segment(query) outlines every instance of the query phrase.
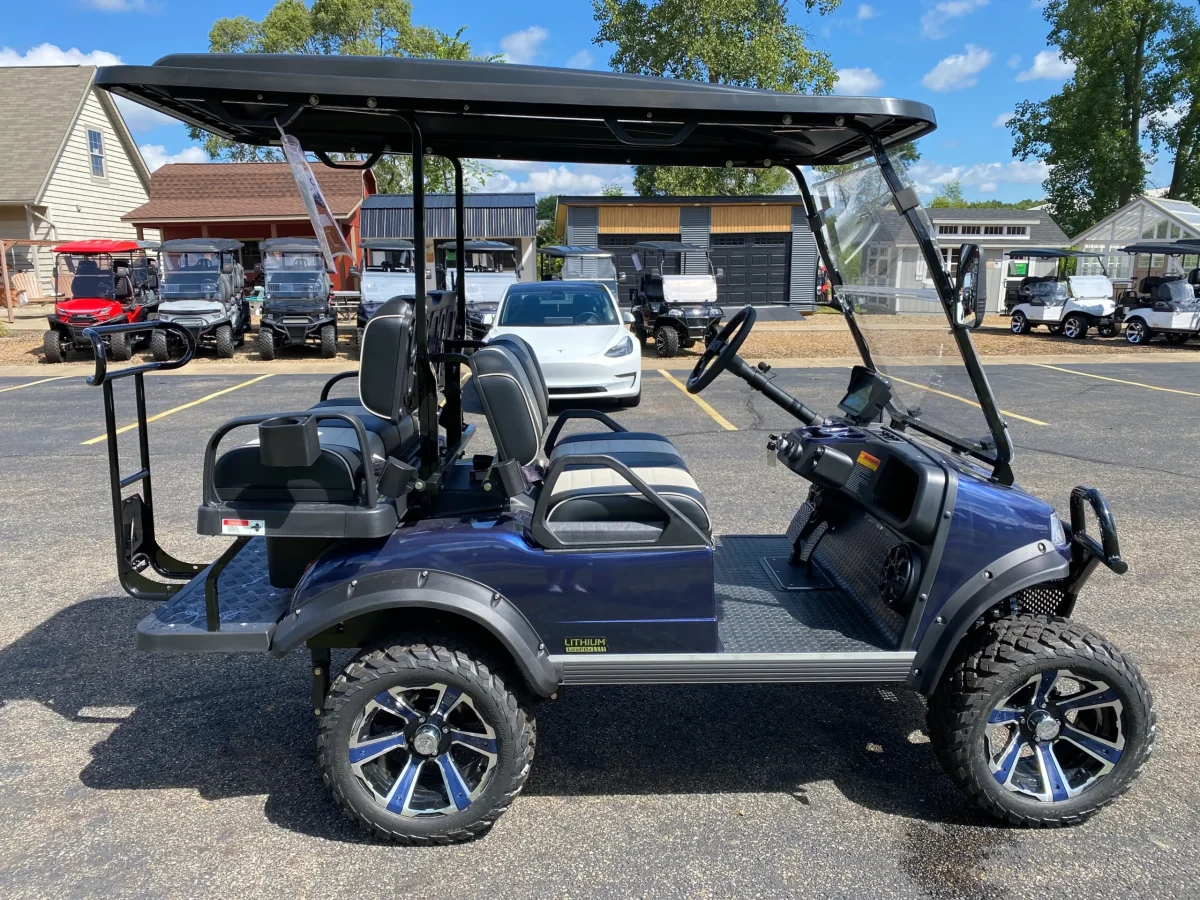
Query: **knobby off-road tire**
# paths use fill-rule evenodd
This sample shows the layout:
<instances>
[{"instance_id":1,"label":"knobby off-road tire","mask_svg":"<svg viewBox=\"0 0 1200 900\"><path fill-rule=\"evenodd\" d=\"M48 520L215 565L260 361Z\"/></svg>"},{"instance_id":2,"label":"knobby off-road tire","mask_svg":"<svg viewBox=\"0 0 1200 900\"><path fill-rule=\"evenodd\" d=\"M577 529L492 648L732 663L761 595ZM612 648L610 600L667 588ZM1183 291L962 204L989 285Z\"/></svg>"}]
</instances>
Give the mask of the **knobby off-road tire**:
<instances>
[{"instance_id":1,"label":"knobby off-road tire","mask_svg":"<svg viewBox=\"0 0 1200 900\"><path fill-rule=\"evenodd\" d=\"M231 359L234 354L234 345L232 329L230 325L221 325L215 331L216 354L219 359Z\"/></svg>"},{"instance_id":2,"label":"knobby off-road tire","mask_svg":"<svg viewBox=\"0 0 1200 900\"><path fill-rule=\"evenodd\" d=\"M364 650L346 668L328 692L318 734L319 762L324 781L349 819L384 840L410 845L442 845L470 840L487 833L520 793L530 772L535 748L536 726L531 704L525 697L518 677L488 659L486 654L449 635L398 636L393 645ZM494 735L495 762L485 780L470 790L479 790L466 807L428 816L406 816L389 810L371 788L353 771L351 752L361 749L363 716L398 694L428 716L409 724L405 744L365 764L363 769L386 762L399 781L409 760L419 760L415 731L454 721L455 712L439 721L435 701L426 710L420 703L421 692L407 689L436 684L463 693L471 709L462 711L478 718ZM438 759L427 760L418 776L417 786L435 784L441 770ZM391 715L391 728L405 720ZM452 742L457 732L451 729L446 738ZM442 781L450 800L449 781Z\"/></svg>"},{"instance_id":3,"label":"knobby off-road tire","mask_svg":"<svg viewBox=\"0 0 1200 900\"><path fill-rule=\"evenodd\" d=\"M60 333L55 330L51 329L44 332L44 354L47 363L57 364L64 362L64 352Z\"/></svg>"},{"instance_id":4,"label":"knobby off-road tire","mask_svg":"<svg viewBox=\"0 0 1200 900\"><path fill-rule=\"evenodd\" d=\"M337 351L337 331L335 325L324 325L320 331L320 336L321 354L322 358L330 359L336 357Z\"/></svg>"},{"instance_id":5,"label":"knobby off-road tire","mask_svg":"<svg viewBox=\"0 0 1200 900\"><path fill-rule=\"evenodd\" d=\"M1126 792L1152 753L1156 729L1156 715L1150 691L1139 671L1108 641L1080 625L1061 618L1023 615L1008 617L981 627L965 638L929 702L928 725L932 746L949 776L984 810L1013 824L1037 827L1055 827L1080 823ZM1066 799L1040 799L1005 788L989 766L992 755L987 735L990 715L1002 721L1010 709L1003 705L1032 680L1030 691L1040 688L1042 673L1056 670L1071 673L1067 681L1089 679L1103 683L1120 702L1120 735L1124 743L1115 766L1083 791ZM1051 684L1049 708L1057 712L1071 704L1070 695L1055 702ZM1030 752L1037 753L1036 744L1029 742ZM1081 724L1079 709L1074 724Z\"/></svg>"},{"instance_id":6,"label":"knobby off-road tire","mask_svg":"<svg viewBox=\"0 0 1200 900\"><path fill-rule=\"evenodd\" d=\"M131 359L131 354L130 338L128 333L118 333L110 336L110 348L112 359L116 361L127 361Z\"/></svg>"},{"instance_id":7,"label":"knobby off-road tire","mask_svg":"<svg viewBox=\"0 0 1200 900\"><path fill-rule=\"evenodd\" d=\"M258 339L259 354L262 360L269 361L274 360L276 355L274 334L270 329L260 328Z\"/></svg>"},{"instance_id":8,"label":"knobby off-road tire","mask_svg":"<svg viewBox=\"0 0 1200 900\"><path fill-rule=\"evenodd\" d=\"M167 331L156 329L151 333L150 342L150 349L153 360L157 362L166 362L169 358L169 343Z\"/></svg>"},{"instance_id":9,"label":"knobby off-road tire","mask_svg":"<svg viewBox=\"0 0 1200 900\"><path fill-rule=\"evenodd\" d=\"M679 355L681 342L677 331L670 327L662 327L657 330L655 334L656 351L658 356L662 358L671 358Z\"/></svg>"}]
</instances>

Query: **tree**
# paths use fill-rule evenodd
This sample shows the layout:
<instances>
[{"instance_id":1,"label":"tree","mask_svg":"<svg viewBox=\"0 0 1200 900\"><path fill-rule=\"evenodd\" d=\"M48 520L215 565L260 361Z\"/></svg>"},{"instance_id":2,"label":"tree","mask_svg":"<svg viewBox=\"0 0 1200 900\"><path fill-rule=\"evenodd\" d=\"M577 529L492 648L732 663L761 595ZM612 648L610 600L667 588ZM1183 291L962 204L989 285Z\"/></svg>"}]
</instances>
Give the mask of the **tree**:
<instances>
[{"instance_id":1,"label":"tree","mask_svg":"<svg viewBox=\"0 0 1200 900\"><path fill-rule=\"evenodd\" d=\"M1005 209L1029 209L1040 204L1044 201L1029 199L1018 201L1013 203L997 200L967 201L964 195L961 183L956 181L946 183L939 188L929 206L931 208Z\"/></svg>"},{"instance_id":2,"label":"tree","mask_svg":"<svg viewBox=\"0 0 1200 900\"><path fill-rule=\"evenodd\" d=\"M1150 130L1152 140L1157 150L1164 147L1172 154L1172 174L1168 194L1170 198L1200 203L1200 24L1195 13L1190 9L1180 8L1172 21L1167 46L1167 77L1160 82L1161 93L1158 99L1161 111L1151 117Z\"/></svg>"},{"instance_id":3,"label":"tree","mask_svg":"<svg viewBox=\"0 0 1200 900\"><path fill-rule=\"evenodd\" d=\"M613 197L624 196L624 191L621 185L617 182L610 182L602 186L601 191L601 195L604 196Z\"/></svg>"},{"instance_id":4,"label":"tree","mask_svg":"<svg viewBox=\"0 0 1200 900\"><path fill-rule=\"evenodd\" d=\"M310 7L301 0L278 0L261 22L242 16L217 19L209 33L210 51L229 53L280 53L397 56L464 60L472 58L469 41L463 39L465 26L452 34L424 26L412 25L412 4L406 0L315 0ZM195 128L188 129L193 140L201 141L210 158L228 161L279 161L283 156L276 148L252 146L231 141ZM379 190L386 193L408 193L412 191L411 158L407 156L387 156L373 167ZM454 191L454 170L448 159L433 157L425 159L425 190L446 193ZM495 170L475 160L464 160L464 187L470 190L482 185Z\"/></svg>"},{"instance_id":5,"label":"tree","mask_svg":"<svg viewBox=\"0 0 1200 900\"><path fill-rule=\"evenodd\" d=\"M1054 217L1069 233L1077 233L1124 205L1143 191L1149 159L1143 144L1148 121L1161 111L1164 78L1168 76L1167 28L1182 8L1173 0L1049 0L1043 13L1050 25L1048 43L1059 48L1062 57L1075 65L1074 77L1046 102L1021 102L1008 125L1014 136L1014 154L1023 160L1037 158L1053 167L1044 185Z\"/></svg>"},{"instance_id":6,"label":"tree","mask_svg":"<svg viewBox=\"0 0 1200 900\"><path fill-rule=\"evenodd\" d=\"M837 78L828 53L806 47L807 32L788 21L788 0L593 0L594 19L600 24L593 43L614 45L610 66L617 71L799 93L830 93ZM791 176L783 169L723 169L639 166L635 168L634 188L641 195L689 194L694 195L773 194L784 188ZM842 0L802 0L805 10L826 14L837 8Z\"/></svg>"}]
</instances>

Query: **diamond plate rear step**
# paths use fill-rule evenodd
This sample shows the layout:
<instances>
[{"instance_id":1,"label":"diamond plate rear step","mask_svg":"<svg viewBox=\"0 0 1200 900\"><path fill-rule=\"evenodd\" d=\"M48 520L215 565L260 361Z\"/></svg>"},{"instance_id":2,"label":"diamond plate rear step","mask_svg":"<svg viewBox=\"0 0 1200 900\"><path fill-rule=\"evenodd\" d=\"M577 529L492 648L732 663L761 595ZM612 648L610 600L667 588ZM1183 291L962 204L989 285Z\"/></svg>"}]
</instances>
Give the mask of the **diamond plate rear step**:
<instances>
[{"instance_id":1,"label":"diamond plate rear step","mask_svg":"<svg viewBox=\"0 0 1200 900\"><path fill-rule=\"evenodd\" d=\"M140 622L137 629L136 647L140 650L155 652L268 652L277 623L287 611L292 590L273 586L269 583L265 539L256 538L249 541L228 563L217 578L217 594L219 601L219 629L207 630L205 582L215 563L205 568L181 590Z\"/></svg>"}]
</instances>

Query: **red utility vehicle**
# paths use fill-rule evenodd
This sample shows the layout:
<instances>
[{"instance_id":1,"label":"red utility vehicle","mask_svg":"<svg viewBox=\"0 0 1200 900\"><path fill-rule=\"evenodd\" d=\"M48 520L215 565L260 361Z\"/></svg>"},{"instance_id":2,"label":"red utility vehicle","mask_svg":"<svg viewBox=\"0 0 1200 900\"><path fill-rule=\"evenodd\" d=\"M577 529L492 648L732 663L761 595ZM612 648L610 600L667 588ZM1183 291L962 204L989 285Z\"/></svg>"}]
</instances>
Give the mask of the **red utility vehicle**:
<instances>
[{"instance_id":1,"label":"red utility vehicle","mask_svg":"<svg viewBox=\"0 0 1200 900\"><path fill-rule=\"evenodd\" d=\"M83 333L84 329L96 325L143 321L157 304L158 274L155 254L158 243L130 240L97 240L72 241L55 247L55 291L57 298L53 314L48 316L49 329L44 336L45 357L48 363L62 363L67 350L91 350L91 342ZM131 355L131 335L114 333L105 339L114 360L128 360Z\"/></svg>"}]
</instances>

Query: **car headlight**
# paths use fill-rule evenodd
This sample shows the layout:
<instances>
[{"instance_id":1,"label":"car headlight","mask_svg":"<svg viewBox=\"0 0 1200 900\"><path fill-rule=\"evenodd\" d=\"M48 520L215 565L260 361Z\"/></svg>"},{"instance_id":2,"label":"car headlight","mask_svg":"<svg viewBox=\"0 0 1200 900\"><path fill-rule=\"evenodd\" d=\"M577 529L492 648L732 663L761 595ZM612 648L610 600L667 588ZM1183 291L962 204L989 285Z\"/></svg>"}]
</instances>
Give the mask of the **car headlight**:
<instances>
[{"instance_id":1,"label":"car headlight","mask_svg":"<svg viewBox=\"0 0 1200 900\"><path fill-rule=\"evenodd\" d=\"M680 307L669 307L667 311L669 314L676 315L684 315L684 310Z\"/></svg>"},{"instance_id":2,"label":"car headlight","mask_svg":"<svg viewBox=\"0 0 1200 900\"><path fill-rule=\"evenodd\" d=\"M724 315L723 309L718 307L711 307L708 309L708 313L713 316L721 317L725 316Z\"/></svg>"},{"instance_id":3,"label":"car headlight","mask_svg":"<svg viewBox=\"0 0 1200 900\"><path fill-rule=\"evenodd\" d=\"M493 325L496 316L492 313L486 313L482 315L482 324L487 325Z\"/></svg>"},{"instance_id":4,"label":"car headlight","mask_svg":"<svg viewBox=\"0 0 1200 900\"><path fill-rule=\"evenodd\" d=\"M633 341L631 337L626 335L619 343L608 349L605 353L605 357L622 357L633 353Z\"/></svg>"},{"instance_id":5,"label":"car headlight","mask_svg":"<svg viewBox=\"0 0 1200 900\"><path fill-rule=\"evenodd\" d=\"M147 320L150 321L158 320L159 316L159 312L150 312L147 316Z\"/></svg>"}]
</instances>

